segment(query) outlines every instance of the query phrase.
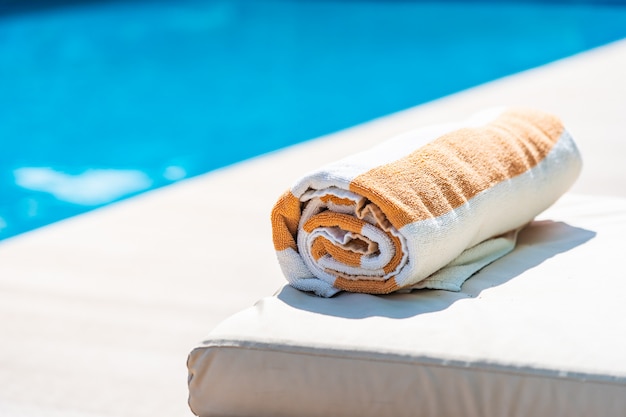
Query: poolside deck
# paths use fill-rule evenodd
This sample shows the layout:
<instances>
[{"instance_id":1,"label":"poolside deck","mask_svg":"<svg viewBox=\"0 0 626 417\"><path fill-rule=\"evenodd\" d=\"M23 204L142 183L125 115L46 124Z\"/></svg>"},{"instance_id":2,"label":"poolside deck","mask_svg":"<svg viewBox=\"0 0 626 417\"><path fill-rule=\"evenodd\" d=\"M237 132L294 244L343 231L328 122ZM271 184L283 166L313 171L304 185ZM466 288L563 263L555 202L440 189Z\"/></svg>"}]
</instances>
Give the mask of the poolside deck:
<instances>
[{"instance_id":1,"label":"poolside deck","mask_svg":"<svg viewBox=\"0 0 626 417\"><path fill-rule=\"evenodd\" d=\"M478 87L356 127L177 184L4 241L0 246L0 416L28 417L188 416L185 360L191 346L221 320L273 292L284 283L271 244L269 213L276 198L304 171L412 127L463 117L475 111L493 105L531 105L560 115L576 139L584 156L585 171L571 192L600 195L626 195L626 81L626 41L622 41Z\"/></svg>"}]
</instances>

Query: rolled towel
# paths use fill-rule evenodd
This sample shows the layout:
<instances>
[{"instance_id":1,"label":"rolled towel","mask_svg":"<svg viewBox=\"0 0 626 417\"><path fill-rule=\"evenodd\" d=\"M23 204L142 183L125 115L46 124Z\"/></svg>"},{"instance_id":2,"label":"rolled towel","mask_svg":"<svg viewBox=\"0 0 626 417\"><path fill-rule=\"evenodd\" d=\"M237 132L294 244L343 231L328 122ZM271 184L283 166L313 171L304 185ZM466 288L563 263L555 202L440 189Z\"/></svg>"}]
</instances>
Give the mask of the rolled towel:
<instances>
[{"instance_id":1,"label":"rolled towel","mask_svg":"<svg viewBox=\"0 0 626 417\"><path fill-rule=\"evenodd\" d=\"M384 142L377 146L325 166L302 177L277 202L272 212L273 241L281 268L289 283L296 288L329 297L341 291L381 294L418 288L444 289L458 291L465 280L480 269L513 249L518 230L551 205L573 184L582 169L581 157L571 137L557 117L533 109L490 109L460 123L433 126L409 132Z\"/></svg>"}]
</instances>

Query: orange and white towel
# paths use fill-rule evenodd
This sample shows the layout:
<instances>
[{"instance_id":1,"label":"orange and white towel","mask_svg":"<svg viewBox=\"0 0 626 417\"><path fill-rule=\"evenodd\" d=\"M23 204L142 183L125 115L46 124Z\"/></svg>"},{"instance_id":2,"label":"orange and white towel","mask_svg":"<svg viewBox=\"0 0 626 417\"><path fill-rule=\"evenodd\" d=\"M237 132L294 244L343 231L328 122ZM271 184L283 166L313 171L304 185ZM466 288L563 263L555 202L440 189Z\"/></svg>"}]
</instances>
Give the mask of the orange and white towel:
<instances>
[{"instance_id":1,"label":"orange and white towel","mask_svg":"<svg viewBox=\"0 0 626 417\"><path fill-rule=\"evenodd\" d=\"M341 291L381 294L417 288L459 290L463 282L478 270L513 249L518 230L551 205L573 184L581 169L580 155L571 137L557 117L532 109L491 109L461 123L432 126L407 133L387 141L371 149L330 164L306 175L279 199L272 212L273 240L281 268L289 283L296 288L329 297Z\"/></svg>"}]
</instances>

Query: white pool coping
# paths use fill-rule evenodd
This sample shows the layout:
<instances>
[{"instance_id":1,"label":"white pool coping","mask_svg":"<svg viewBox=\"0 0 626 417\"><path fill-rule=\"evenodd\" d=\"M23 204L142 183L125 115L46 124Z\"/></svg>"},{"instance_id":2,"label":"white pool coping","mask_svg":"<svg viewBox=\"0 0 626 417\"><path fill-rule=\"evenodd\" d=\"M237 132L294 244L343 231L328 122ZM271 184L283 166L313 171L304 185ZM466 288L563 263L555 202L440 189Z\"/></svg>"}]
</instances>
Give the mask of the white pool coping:
<instances>
[{"instance_id":1,"label":"white pool coping","mask_svg":"<svg viewBox=\"0 0 626 417\"><path fill-rule=\"evenodd\" d=\"M303 172L413 127L461 118L483 108L496 105L521 105L537 107L561 116L582 150L585 168L572 193L626 196L626 40L490 83L374 121L173 185L1 242L0 255L0 416L58 416L188 416L185 360L190 348L218 322L278 289L284 282L275 258L270 233L269 212L277 197Z\"/></svg>"}]
</instances>

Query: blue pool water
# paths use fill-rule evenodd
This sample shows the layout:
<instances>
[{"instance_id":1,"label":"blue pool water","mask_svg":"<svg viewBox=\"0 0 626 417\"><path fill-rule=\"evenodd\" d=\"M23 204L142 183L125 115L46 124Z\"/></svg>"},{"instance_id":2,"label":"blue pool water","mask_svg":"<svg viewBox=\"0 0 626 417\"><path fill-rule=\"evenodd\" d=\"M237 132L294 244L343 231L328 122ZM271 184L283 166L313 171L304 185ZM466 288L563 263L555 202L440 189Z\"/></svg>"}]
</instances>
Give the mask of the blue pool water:
<instances>
[{"instance_id":1,"label":"blue pool water","mask_svg":"<svg viewBox=\"0 0 626 417\"><path fill-rule=\"evenodd\" d=\"M0 238L6 238L112 202L257 155L362 122L622 38L626 36L626 6L616 4L467 2L242 0L220 1L199 0L93 2L34 9L0 9Z\"/></svg>"}]
</instances>

